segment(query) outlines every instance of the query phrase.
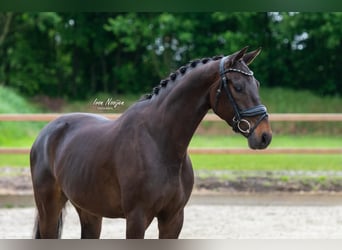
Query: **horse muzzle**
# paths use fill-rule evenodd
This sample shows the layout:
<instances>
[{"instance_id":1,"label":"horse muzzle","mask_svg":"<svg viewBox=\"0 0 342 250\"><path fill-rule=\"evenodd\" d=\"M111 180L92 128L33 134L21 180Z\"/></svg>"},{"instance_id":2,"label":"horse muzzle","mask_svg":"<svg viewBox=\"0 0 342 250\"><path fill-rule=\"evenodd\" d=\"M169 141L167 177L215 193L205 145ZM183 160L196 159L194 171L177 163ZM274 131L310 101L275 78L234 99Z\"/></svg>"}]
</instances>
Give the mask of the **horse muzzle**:
<instances>
[{"instance_id":1,"label":"horse muzzle","mask_svg":"<svg viewBox=\"0 0 342 250\"><path fill-rule=\"evenodd\" d=\"M255 131L247 137L249 146L252 149L265 149L271 143L272 139L272 132L270 128L269 124L267 120L264 120L264 122L261 122L257 129L253 130Z\"/></svg>"}]
</instances>

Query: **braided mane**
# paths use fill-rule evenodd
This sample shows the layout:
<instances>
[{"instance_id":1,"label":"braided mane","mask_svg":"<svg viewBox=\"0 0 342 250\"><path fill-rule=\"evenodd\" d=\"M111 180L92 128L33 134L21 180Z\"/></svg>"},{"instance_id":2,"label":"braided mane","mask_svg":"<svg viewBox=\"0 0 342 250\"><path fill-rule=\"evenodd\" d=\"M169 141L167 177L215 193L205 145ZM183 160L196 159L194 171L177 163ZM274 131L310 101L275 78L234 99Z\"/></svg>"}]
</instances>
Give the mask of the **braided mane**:
<instances>
[{"instance_id":1,"label":"braided mane","mask_svg":"<svg viewBox=\"0 0 342 250\"><path fill-rule=\"evenodd\" d=\"M207 58L197 59L191 61L187 64L183 66L182 66L177 70L174 72L170 73L170 75L166 78L161 80L159 84L155 87L153 88L152 93L147 94L142 97L141 100L146 100L151 99L154 95L158 95L160 89L164 88L169 84L167 83L172 82L176 81L176 80L179 75L181 76L185 75L188 69L190 68L194 68L199 64L205 64L209 62L210 61L214 61L219 60L224 57L222 55L218 55L211 58Z\"/></svg>"}]
</instances>

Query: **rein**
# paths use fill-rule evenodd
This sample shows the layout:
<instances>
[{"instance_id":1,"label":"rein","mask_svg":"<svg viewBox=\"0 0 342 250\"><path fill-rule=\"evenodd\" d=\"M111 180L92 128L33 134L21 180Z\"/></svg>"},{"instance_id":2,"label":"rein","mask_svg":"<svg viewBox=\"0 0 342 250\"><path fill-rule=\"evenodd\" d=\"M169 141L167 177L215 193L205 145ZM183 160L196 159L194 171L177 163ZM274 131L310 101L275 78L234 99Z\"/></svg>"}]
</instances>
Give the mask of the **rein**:
<instances>
[{"instance_id":1,"label":"rein","mask_svg":"<svg viewBox=\"0 0 342 250\"><path fill-rule=\"evenodd\" d=\"M226 56L221 59L219 68L221 80L219 88L217 90L214 111L217 106L219 97L223 88L232 106L235 114L232 120L233 122L233 130L236 132L240 132L248 137L251 135L256 128L264 118L268 117L267 110L265 106L261 104L247 109L241 110L238 106L228 86L228 79L225 73L232 72L237 72L247 76L253 76L253 71L245 72L245 71L233 68L224 69L224 65L229 56ZM251 125L249 121L242 118L247 117L252 117L255 116L260 116L256 122L253 127ZM241 124L247 125L247 129L242 128Z\"/></svg>"}]
</instances>

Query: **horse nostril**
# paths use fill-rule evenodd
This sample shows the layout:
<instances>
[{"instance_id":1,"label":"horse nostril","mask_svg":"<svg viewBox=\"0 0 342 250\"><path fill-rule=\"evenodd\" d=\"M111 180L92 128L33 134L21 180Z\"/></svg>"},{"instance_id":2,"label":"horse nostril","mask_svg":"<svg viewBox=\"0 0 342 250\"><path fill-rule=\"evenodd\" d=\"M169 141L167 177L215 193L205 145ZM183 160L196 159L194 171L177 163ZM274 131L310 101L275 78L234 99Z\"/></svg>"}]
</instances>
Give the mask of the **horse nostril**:
<instances>
[{"instance_id":1,"label":"horse nostril","mask_svg":"<svg viewBox=\"0 0 342 250\"><path fill-rule=\"evenodd\" d=\"M271 139L271 135L268 133L264 132L261 137L261 142L263 145L267 145L269 144Z\"/></svg>"}]
</instances>

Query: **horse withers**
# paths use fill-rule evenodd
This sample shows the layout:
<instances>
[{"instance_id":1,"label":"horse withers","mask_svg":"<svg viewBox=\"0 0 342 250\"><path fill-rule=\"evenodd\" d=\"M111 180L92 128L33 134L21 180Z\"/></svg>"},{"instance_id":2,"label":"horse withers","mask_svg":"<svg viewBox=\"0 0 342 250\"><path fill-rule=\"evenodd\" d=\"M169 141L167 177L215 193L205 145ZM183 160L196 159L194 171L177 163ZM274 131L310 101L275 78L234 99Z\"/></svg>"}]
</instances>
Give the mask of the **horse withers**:
<instances>
[{"instance_id":1,"label":"horse withers","mask_svg":"<svg viewBox=\"0 0 342 250\"><path fill-rule=\"evenodd\" d=\"M261 104L258 92L259 84L247 65L259 54L260 49L247 53L247 47L229 56L219 56L192 61L161 81L158 87L154 88L152 93L143 98L130 107L117 120L110 120L98 115L81 113L64 114L44 127L32 146L30 154L30 162L35 201L37 209L35 238L57 238L61 236L63 208L68 200L73 204L79 215L81 226L81 238L99 238L103 217L126 219L126 238L143 238L145 231L155 217L158 221L159 238L178 238L183 225L184 208L190 196L195 181L191 162L187 150L190 141L197 127L210 108L237 132L246 137L251 149L264 149L269 145L272 135L266 107Z\"/></svg>"}]
</instances>

